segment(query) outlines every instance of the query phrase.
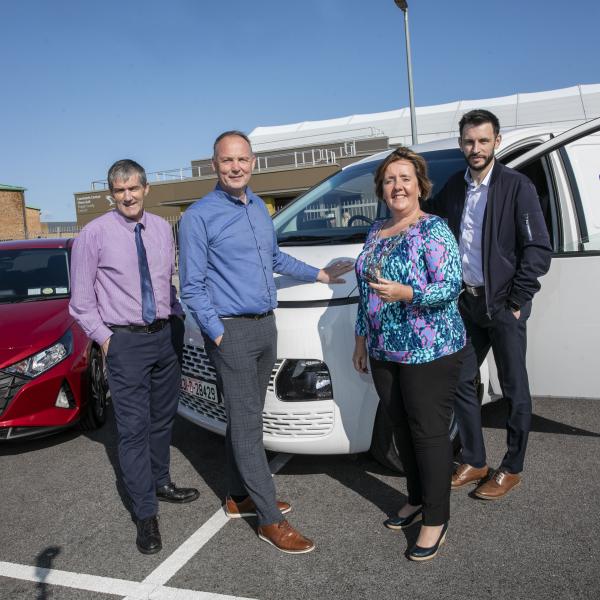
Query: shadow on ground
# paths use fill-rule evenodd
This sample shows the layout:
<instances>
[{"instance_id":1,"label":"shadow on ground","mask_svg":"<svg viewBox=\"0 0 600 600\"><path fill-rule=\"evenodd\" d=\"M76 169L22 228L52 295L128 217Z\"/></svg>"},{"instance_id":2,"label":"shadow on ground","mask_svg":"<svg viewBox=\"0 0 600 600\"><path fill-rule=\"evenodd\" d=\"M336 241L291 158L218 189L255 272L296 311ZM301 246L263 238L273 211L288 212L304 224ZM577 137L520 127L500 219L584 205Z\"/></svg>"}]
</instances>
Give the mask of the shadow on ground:
<instances>
[{"instance_id":1,"label":"shadow on ground","mask_svg":"<svg viewBox=\"0 0 600 600\"><path fill-rule=\"evenodd\" d=\"M600 433L571 426L571 425L534 414L533 413L530 432L557 434L585 437L600 437ZM501 400L488 404L482 407L482 426L485 428L498 429L505 429L509 410L507 401ZM570 402L575 400L565 400L565 402Z\"/></svg>"}]
</instances>

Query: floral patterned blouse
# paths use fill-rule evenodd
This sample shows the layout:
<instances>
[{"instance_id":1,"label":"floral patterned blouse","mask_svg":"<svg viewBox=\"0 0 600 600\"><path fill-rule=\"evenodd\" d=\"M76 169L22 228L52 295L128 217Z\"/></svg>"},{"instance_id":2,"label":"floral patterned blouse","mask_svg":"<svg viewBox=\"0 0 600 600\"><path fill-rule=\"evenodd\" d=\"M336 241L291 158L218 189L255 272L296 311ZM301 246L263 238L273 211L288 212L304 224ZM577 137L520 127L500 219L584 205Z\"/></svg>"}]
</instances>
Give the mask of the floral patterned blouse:
<instances>
[{"instance_id":1,"label":"floral patterned blouse","mask_svg":"<svg viewBox=\"0 0 600 600\"><path fill-rule=\"evenodd\" d=\"M460 254L454 237L442 218L426 214L399 235L379 239L379 233L384 224L384 220L376 221L371 228L364 246L356 262L356 272L360 298L355 333L366 337L369 354L375 359L411 364L425 363L459 351L465 344L465 330L458 308L458 298L462 285L462 275ZM375 275L413 287L413 302L383 302L368 284L367 278Z\"/></svg>"}]
</instances>

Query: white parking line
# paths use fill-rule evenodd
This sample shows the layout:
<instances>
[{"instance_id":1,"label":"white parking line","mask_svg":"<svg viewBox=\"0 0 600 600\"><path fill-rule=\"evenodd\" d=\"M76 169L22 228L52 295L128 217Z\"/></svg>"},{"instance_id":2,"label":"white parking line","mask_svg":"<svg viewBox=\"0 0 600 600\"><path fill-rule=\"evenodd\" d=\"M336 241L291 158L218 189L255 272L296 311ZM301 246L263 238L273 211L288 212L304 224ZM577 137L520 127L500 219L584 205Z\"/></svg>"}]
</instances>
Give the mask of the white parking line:
<instances>
[{"instance_id":1,"label":"white parking line","mask_svg":"<svg viewBox=\"0 0 600 600\"><path fill-rule=\"evenodd\" d=\"M202 548L229 520L221 508L189 538L180 546L143 580L143 583L150 583L158 585L163 585L168 581ZM273 475L277 473L290 459L292 455L288 454L277 454L269 464ZM130 597L123 600L132 600Z\"/></svg>"},{"instance_id":2,"label":"white parking line","mask_svg":"<svg viewBox=\"0 0 600 600\"><path fill-rule=\"evenodd\" d=\"M163 585L178 572L229 520L221 508L205 523L143 580L139 582L45 568L0 561L0 576L16 579L35 582L39 584L59 586L127 597L123 600L249 600L238 597L186 589L167 587ZM277 454L269 464L273 474L277 473L292 457L288 454Z\"/></svg>"},{"instance_id":3,"label":"white parking line","mask_svg":"<svg viewBox=\"0 0 600 600\"><path fill-rule=\"evenodd\" d=\"M222 509L217 512L190 537L181 545L164 561L142 581L148 583L158 585L163 585L169 580L202 548L229 520ZM125 600L132 600L128 598Z\"/></svg>"},{"instance_id":4,"label":"white parking line","mask_svg":"<svg viewBox=\"0 0 600 600\"><path fill-rule=\"evenodd\" d=\"M39 583L46 585L54 585L93 592L122 596L125 594L133 600L243 600L238 597L184 589L174 588L153 584L71 572L53 569L49 569L0 561L0 576Z\"/></svg>"}]
</instances>

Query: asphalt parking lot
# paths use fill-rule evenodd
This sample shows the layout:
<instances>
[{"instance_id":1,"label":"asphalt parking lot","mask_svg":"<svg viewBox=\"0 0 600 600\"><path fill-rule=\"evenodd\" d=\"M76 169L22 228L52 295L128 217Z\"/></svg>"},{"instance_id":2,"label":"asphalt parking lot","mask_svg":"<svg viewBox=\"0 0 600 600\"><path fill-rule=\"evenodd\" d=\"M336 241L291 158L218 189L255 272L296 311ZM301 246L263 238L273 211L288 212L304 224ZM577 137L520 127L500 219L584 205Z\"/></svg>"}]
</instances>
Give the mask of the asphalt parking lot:
<instances>
[{"instance_id":1,"label":"asphalt parking lot","mask_svg":"<svg viewBox=\"0 0 600 600\"><path fill-rule=\"evenodd\" d=\"M272 457L279 496L293 502L290 521L318 544L313 553L297 556L284 555L255 537L253 520L227 521L219 507L224 491L222 439L178 418L174 431L171 476L179 485L194 485L202 491L198 501L184 506L161 504L160 519L164 550L155 556L142 556L134 546L135 532L117 476L115 431L112 418L104 429L88 434L73 431L37 441L0 446L1 513L0 518L0 599L66 600L115 598L177 600L239 598L302 600L325 597L332 599L393 598L429 599L512 598L600 598L600 479L597 475L600 452L600 401L537 399L523 486L499 502L473 500L464 489L452 494L452 518L447 540L436 559L428 563L411 563L403 555L416 538L418 528L396 533L384 528L381 523L405 501L405 480L386 471L366 455ZM504 440L504 406L500 403L483 408L490 463L500 462Z\"/></svg>"}]
</instances>

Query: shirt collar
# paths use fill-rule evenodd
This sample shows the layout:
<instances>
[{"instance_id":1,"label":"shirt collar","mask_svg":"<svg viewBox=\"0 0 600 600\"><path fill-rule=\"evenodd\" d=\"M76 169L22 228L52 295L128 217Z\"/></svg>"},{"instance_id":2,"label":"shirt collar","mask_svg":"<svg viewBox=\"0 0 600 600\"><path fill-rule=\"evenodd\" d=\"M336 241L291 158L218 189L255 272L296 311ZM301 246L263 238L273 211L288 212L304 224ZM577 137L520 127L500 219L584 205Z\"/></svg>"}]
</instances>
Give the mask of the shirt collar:
<instances>
[{"instance_id":1,"label":"shirt collar","mask_svg":"<svg viewBox=\"0 0 600 600\"><path fill-rule=\"evenodd\" d=\"M475 188L482 186L489 187L489 184L491 177L495 164L495 160L494 160L490 169L485 177L481 182L479 186L475 184L473 180L470 172L470 168L467 167L465 173L464 178L468 186Z\"/></svg>"},{"instance_id":2,"label":"shirt collar","mask_svg":"<svg viewBox=\"0 0 600 600\"><path fill-rule=\"evenodd\" d=\"M140 221L131 220L125 217L116 209L114 209L113 213L116 219L119 223L133 233L138 222L142 224L143 229L146 229L146 225L147 221L146 216L146 211L144 210L141 217Z\"/></svg>"},{"instance_id":3,"label":"shirt collar","mask_svg":"<svg viewBox=\"0 0 600 600\"><path fill-rule=\"evenodd\" d=\"M220 185L218 182L215 187L215 191L223 195L226 199L235 204L244 205L244 203L238 198L226 192ZM255 195L249 186L246 186L246 196L248 200L248 203L252 203L254 201Z\"/></svg>"}]
</instances>

